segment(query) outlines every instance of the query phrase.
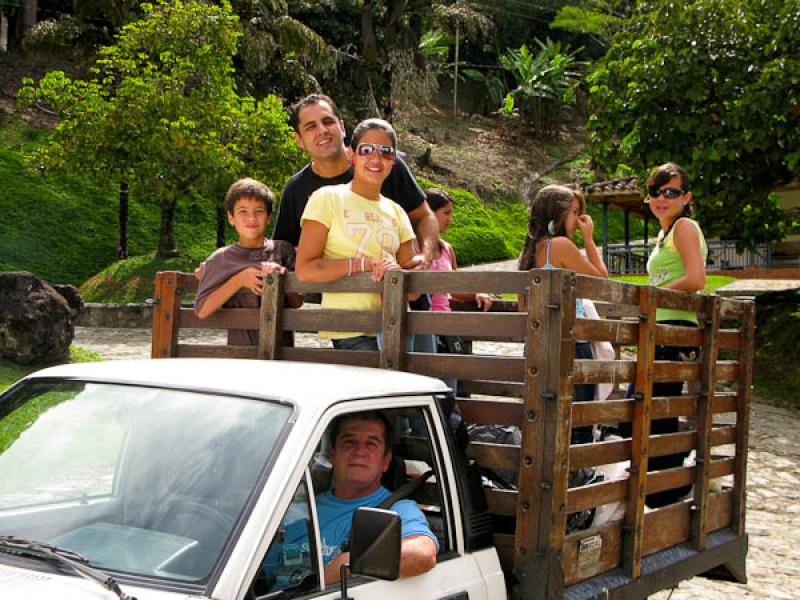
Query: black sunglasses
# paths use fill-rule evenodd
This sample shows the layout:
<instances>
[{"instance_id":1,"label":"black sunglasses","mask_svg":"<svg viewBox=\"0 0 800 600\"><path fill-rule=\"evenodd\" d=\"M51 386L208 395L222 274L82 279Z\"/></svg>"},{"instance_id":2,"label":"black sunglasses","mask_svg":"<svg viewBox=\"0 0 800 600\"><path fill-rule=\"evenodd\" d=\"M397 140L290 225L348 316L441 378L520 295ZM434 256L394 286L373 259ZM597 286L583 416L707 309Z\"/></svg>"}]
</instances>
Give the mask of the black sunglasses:
<instances>
[{"instance_id":1,"label":"black sunglasses","mask_svg":"<svg viewBox=\"0 0 800 600\"><path fill-rule=\"evenodd\" d=\"M394 160L396 153L394 147L368 143L359 143L356 148L356 153L362 157L371 157L375 152L379 152L382 159L387 160Z\"/></svg>"},{"instance_id":2,"label":"black sunglasses","mask_svg":"<svg viewBox=\"0 0 800 600\"><path fill-rule=\"evenodd\" d=\"M683 190L675 188L662 188L652 187L648 189L648 195L653 198L657 198L661 195L668 199L675 199L681 196L685 193Z\"/></svg>"}]
</instances>

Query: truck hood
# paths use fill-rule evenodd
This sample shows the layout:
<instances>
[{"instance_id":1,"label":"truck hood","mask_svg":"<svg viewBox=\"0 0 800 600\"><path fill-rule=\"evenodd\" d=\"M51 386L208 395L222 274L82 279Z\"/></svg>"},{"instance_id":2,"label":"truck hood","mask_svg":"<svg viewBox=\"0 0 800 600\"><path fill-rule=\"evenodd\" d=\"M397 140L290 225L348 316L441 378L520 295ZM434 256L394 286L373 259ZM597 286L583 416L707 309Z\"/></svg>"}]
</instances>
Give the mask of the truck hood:
<instances>
[{"instance_id":1,"label":"truck hood","mask_svg":"<svg viewBox=\"0 0 800 600\"><path fill-rule=\"evenodd\" d=\"M37 600L50 598L62 600L118 600L117 596L96 583L77 576L67 576L18 568L0 564L0 597L4 600ZM125 592L141 600L185 600L190 597L181 593L172 593L149 589L123 586ZM191 597L197 600L197 595Z\"/></svg>"}]
</instances>

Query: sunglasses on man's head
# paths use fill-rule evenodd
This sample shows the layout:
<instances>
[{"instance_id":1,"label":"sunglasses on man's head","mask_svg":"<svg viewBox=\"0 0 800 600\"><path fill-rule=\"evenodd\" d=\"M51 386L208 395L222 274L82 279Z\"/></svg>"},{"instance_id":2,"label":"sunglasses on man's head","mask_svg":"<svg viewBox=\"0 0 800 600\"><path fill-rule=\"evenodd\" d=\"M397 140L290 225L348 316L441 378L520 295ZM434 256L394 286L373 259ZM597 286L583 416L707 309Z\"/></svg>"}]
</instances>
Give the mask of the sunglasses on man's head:
<instances>
[{"instance_id":1,"label":"sunglasses on man's head","mask_svg":"<svg viewBox=\"0 0 800 600\"><path fill-rule=\"evenodd\" d=\"M652 187L648 189L648 195L653 198L656 198L662 195L668 199L675 199L681 196L685 193L683 190L676 188L662 188Z\"/></svg>"},{"instance_id":2,"label":"sunglasses on man's head","mask_svg":"<svg viewBox=\"0 0 800 600\"><path fill-rule=\"evenodd\" d=\"M369 143L359 143L356 148L356 153L362 157L371 157L374 153L378 152L383 160L395 160L396 152L393 147Z\"/></svg>"}]
</instances>

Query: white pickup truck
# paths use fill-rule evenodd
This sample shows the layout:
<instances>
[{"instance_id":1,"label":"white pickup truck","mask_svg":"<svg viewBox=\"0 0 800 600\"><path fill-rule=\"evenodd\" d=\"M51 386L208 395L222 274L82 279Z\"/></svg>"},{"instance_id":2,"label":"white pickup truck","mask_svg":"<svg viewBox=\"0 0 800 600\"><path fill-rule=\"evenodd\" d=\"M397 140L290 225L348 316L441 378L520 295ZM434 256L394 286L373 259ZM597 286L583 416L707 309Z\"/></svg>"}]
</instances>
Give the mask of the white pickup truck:
<instances>
[{"instance_id":1,"label":"white pickup truck","mask_svg":"<svg viewBox=\"0 0 800 600\"><path fill-rule=\"evenodd\" d=\"M266 276L260 309L223 309L202 322L181 301L197 287L193 275L164 271L156 280L152 361L58 366L29 376L0 396L0 599L97 598L252 600L259 598L480 599L571 600L643 597L704 572L745 582L747 450L755 317L752 303L596 279L555 269L512 273L391 273L379 284L362 275L326 285L300 283L293 275ZM314 497L330 487L329 426L336 415L381 408L392 423L395 461L384 484L392 490L414 479L421 484L408 494L419 505L439 543L436 567L423 575L397 579L399 535L390 514L369 513L353 527L350 588L325 582ZM496 301L490 313L409 311L407 294L444 291L525 295L527 310L520 311L516 302ZM382 313L284 308L284 293L382 292ZM408 336L432 334L516 345L511 353L425 354L408 350ZM381 351L351 351L294 345L289 334L321 331L381 331ZM259 346L189 344L180 334L191 328L259 329ZM697 312L699 327L665 325L655 319L659 306ZM578 402L572 397L575 384L608 385L612 396ZM572 439L571 431L598 425L619 431L590 444ZM576 339L613 346L614 354L575 358ZM697 348L681 361L656 360L656 345ZM575 318L577 297L594 300L603 319ZM657 382L685 382L680 395L659 395ZM669 490L675 498L666 505L649 506L650 495ZM650 458L685 455L683 464L665 468ZM651 423L670 418L677 426L669 431L651 429ZM438 378L459 379L455 400ZM290 530L305 529L310 545L296 544ZM480 436L481 429L513 433L506 439ZM588 471L604 476L575 482L571 475Z\"/></svg>"},{"instance_id":2,"label":"white pickup truck","mask_svg":"<svg viewBox=\"0 0 800 600\"><path fill-rule=\"evenodd\" d=\"M340 585L326 585L321 564L314 498L328 483L324 433L336 415L380 408L394 425L396 455L408 447L415 458L407 460L409 476L431 468L435 473L418 493L426 502L419 502L440 542L437 566L427 574L388 582L359 576L349 581L353 599L505 599L506 591L497 553L486 534L469 538L469 509L463 500L463 460L446 431L436 396L446 390L440 380L411 374L345 366L224 359L179 359L167 361L110 362L53 367L27 377L0 397L0 599L11 600L48 598L73 599L132 597L146 599L212 598L218 600L301 597L340 598ZM303 521L316 542L304 550L278 552L278 567L263 568L270 544L278 544L286 528ZM388 551L377 558L388 565L399 560ZM119 594L102 589L119 585Z\"/></svg>"}]
</instances>

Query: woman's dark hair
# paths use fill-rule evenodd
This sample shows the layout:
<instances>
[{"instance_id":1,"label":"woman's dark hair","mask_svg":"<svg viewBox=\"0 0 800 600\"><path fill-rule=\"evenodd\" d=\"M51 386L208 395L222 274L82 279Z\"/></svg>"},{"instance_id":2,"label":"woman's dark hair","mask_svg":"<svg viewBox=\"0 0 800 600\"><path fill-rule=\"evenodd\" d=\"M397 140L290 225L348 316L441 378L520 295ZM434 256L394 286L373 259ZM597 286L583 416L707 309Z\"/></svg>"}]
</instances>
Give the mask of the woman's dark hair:
<instances>
[{"instance_id":1,"label":"woman's dark hair","mask_svg":"<svg viewBox=\"0 0 800 600\"><path fill-rule=\"evenodd\" d=\"M427 203L431 209L434 212L442 208L448 204L454 204L452 197L445 191L438 188L429 188L425 190L426 199Z\"/></svg>"},{"instance_id":2,"label":"woman's dark hair","mask_svg":"<svg viewBox=\"0 0 800 600\"><path fill-rule=\"evenodd\" d=\"M685 194L691 191L691 184L687 172L681 166L674 163L665 163L652 171L646 181L648 196L650 188L659 188L667 183L675 177L679 177L682 192ZM678 217L692 217L694 210L693 201L689 201L685 206L682 212Z\"/></svg>"},{"instance_id":3,"label":"woman's dark hair","mask_svg":"<svg viewBox=\"0 0 800 600\"><path fill-rule=\"evenodd\" d=\"M370 118L359 123L354 130L352 134L351 147L355 149L363 136L369 131L373 129L378 129L387 133L390 138L392 147L397 148L397 135L392 125L383 119L374 118Z\"/></svg>"},{"instance_id":4,"label":"woman's dark hair","mask_svg":"<svg viewBox=\"0 0 800 600\"><path fill-rule=\"evenodd\" d=\"M568 214L572 207L574 200L578 199L582 215L585 211L585 200L582 193L562 185L549 185L538 190L531 204L527 235L523 249L518 261L518 270L529 270L534 268L536 245L542 239L548 236L566 236L565 222ZM550 232L548 226L551 221L554 234Z\"/></svg>"}]
</instances>

